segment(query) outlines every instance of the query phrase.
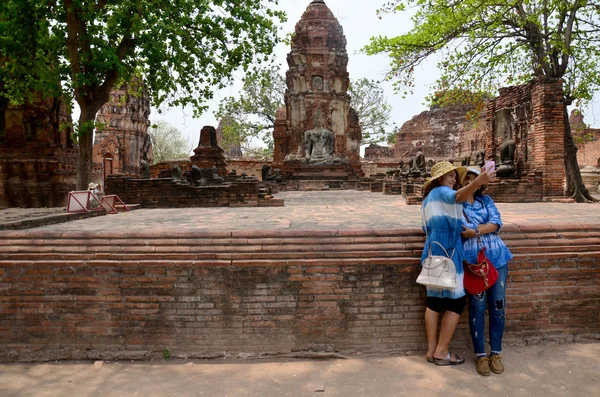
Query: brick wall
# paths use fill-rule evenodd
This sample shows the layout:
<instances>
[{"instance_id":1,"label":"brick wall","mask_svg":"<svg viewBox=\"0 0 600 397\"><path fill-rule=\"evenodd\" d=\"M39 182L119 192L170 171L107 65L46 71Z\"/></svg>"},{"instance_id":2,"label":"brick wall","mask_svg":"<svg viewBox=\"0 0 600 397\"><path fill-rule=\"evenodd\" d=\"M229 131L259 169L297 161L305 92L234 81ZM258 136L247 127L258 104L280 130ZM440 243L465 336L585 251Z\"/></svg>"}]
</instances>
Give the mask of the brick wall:
<instances>
[{"instance_id":1,"label":"brick wall","mask_svg":"<svg viewBox=\"0 0 600 397\"><path fill-rule=\"evenodd\" d=\"M584 115L577 109L573 109L569 118L573 139L577 147L577 158L580 167L591 166L600 168L600 129L592 129L588 127L584 120Z\"/></svg>"},{"instance_id":2,"label":"brick wall","mask_svg":"<svg viewBox=\"0 0 600 397\"><path fill-rule=\"evenodd\" d=\"M240 354L283 353L292 351L387 352L424 352L426 345L423 322L425 289L415 283L424 235L418 229L395 230L269 231L223 231L164 234L158 232L3 232L0 236L0 360L35 361L66 359L136 359L159 358L163 350L168 349L174 357L206 358ZM549 227L505 225L502 236L516 256L509 266L506 343L510 345L554 340L573 341L600 338L600 265L600 225L562 225ZM466 349L469 342L465 313L451 345Z\"/></svg>"},{"instance_id":3,"label":"brick wall","mask_svg":"<svg viewBox=\"0 0 600 397\"><path fill-rule=\"evenodd\" d=\"M433 107L428 111L423 112L403 124L397 137L393 150L395 158L409 158L415 155L418 150L422 151L427 158L441 159L474 156L474 152L484 149L484 137L485 129L484 114L480 114L477 119L468 119L467 115L474 110L473 106L467 105L449 105L444 107Z\"/></svg>"},{"instance_id":4,"label":"brick wall","mask_svg":"<svg viewBox=\"0 0 600 397\"><path fill-rule=\"evenodd\" d=\"M592 140L586 142L578 146L577 158L579 163L580 167L589 166L600 167L600 139L598 139L600 136L600 130L588 130L593 137Z\"/></svg>"},{"instance_id":5,"label":"brick wall","mask_svg":"<svg viewBox=\"0 0 600 397\"><path fill-rule=\"evenodd\" d=\"M270 161L262 161L257 159L247 158L227 158L227 168L228 172L235 170L238 177L244 173L248 176L254 176L260 181L262 177L262 168L263 164L270 164ZM172 160L163 162L151 166L151 176L157 179L162 171L170 171L175 165L179 165L183 172L191 170L192 163L188 160Z\"/></svg>"},{"instance_id":6,"label":"brick wall","mask_svg":"<svg viewBox=\"0 0 600 397\"><path fill-rule=\"evenodd\" d=\"M386 159L390 159L394 157L393 148L386 146L382 146L375 144L371 144L365 148L364 157L365 160L373 160Z\"/></svg>"},{"instance_id":7,"label":"brick wall","mask_svg":"<svg viewBox=\"0 0 600 397\"><path fill-rule=\"evenodd\" d=\"M236 173L238 176L244 173L248 176L255 176L258 180L262 180L262 166L265 164L271 165L271 161L262 161L257 159L245 158L231 158L227 160L229 165L227 167L230 172L236 169Z\"/></svg>"},{"instance_id":8,"label":"brick wall","mask_svg":"<svg viewBox=\"0 0 600 397\"><path fill-rule=\"evenodd\" d=\"M379 161L378 162L364 161L362 163L362 170L366 178L376 175L374 174L379 174L383 173L384 174L389 171L396 170L399 166L399 160L392 161L383 162ZM405 164L409 163L405 160Z\"/></svg>"},{"instance_id":9,"label":"brick wall","mask_svg":"<svg viewBox=\"0 0 600 397\"><path fill-rule=\"evenodd\" d=\"M526 202L539 202L543 201L543 194L542 173L537 172L518 179L497 179L497 181L488 185L485 193L493 197L495 202L507 203Z\"/></svg>"},{"instance_id":10,"label":"brick wall","mask_svg":"<svg viewBox=\"0 0 600 397\"><path fill-rule=\"evenodd\" d=\"M119 175L112 175L107 178L106 189L106 194L116 194L127 204L140 204L144 207L163 208L194 207L213 207L234 206L239 207L252 206L258 206L258 181L246 181L214 186L194 186L177 184L169 178L137 179Z\"/></svg>"}]
</instances>

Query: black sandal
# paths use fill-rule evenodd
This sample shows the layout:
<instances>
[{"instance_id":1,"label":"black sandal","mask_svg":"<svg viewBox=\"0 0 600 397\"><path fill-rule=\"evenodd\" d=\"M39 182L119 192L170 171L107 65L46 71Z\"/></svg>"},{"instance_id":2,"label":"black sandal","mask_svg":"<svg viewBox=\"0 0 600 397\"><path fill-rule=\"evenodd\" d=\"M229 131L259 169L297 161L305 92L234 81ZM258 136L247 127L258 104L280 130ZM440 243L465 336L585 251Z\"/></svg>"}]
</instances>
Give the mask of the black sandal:
<instances>
[{"instance_id":1,"label":"black sandal","mask_svg":"<svg viewBox=\"0 0 600 397\"><path fill-rule=\"evenodd\" d=\"M465 362L465 358L464 357L460 357L456 354L456 361L452 361L452 353L448 351L448 354L445 359L441 359L433 357L433 361L435 365L441 366L454 365L459 365L464 363Z\"/></svg>"}]
</instances>

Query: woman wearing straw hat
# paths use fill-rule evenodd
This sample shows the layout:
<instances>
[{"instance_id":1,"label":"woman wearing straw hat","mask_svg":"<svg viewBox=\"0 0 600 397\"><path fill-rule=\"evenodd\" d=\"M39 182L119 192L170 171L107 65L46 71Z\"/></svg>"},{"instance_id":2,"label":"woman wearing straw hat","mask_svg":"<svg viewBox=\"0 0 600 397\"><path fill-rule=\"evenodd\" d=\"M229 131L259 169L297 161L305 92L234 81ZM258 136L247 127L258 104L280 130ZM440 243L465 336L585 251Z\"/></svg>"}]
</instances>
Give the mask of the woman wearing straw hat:
<instances>
[{"instance_id":1,"label":"woman wearing straw hat","mask_svg":"<svg viewBox=\"0 0 600 397\"><path fill-rule=\"evenodd\" d=\"M498 271L498 278L495 284L487 290L475 295L468 294L469 306L469 325L476 361L476 370L480 375L489 376L491 371L499 375L505 370L501 360L502 340L505 323L504 310L508 263L513 256L498 234L502 226L500 214L490 196L482 194L487 186L483 185L467 198L464 204L463 231L463 251L465 260L470 263L477 263L477 256L481 246L486 248L486 255ZM489 314L489 330L491 354L487 356L484 345L485 315L486 306ZM481 169L477 167L468 167L463 183L467 184L481 174Z\"/></svg>"},{"instance_id":2,"label":"woman wearing straw hat","mask_svg":"<svg viewBox=\"0 0 600 397\"><path fill-rule=\"evenodd\" d=\"M440 365L458 365L464 363L464 358L449 352L449 344L457 325L466 302L465 291L463 286L462 247L461 235L462 227L462 203L469 197L481 186L486 184L495 177L495 171L483 172L468 185L458 190L459 184L467 173L467 169L463 167L456 167L449 162L443 161L435 164L431 170L431 176L423 186L424 200L421 208L423 219L423 228L427 235L421 261L427 258L431 242L436 242L442 245L447 252L452 252L452 258L456 268L458 287L453 289L447 289L427 288L427 306L425 314L425 320L428 345L426 357L427 361ZM442 248L435 244L431 246L431 255L444 255ZM440 314L444 311L440 331L438 337L438 322Z\"/></svg>"}]
</instances>

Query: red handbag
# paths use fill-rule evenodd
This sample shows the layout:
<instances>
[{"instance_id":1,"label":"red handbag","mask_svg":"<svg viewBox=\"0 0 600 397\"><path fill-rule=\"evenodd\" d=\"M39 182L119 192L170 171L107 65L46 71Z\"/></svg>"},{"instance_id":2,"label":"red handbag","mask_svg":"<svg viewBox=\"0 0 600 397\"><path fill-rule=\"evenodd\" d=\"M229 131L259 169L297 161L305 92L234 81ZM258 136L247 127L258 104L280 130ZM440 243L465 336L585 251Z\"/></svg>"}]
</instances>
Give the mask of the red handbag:
<instances>
[{"instance_id":1,"label":"red handbag","mask_svg":"<svg viewBox=\"0 0 600 397\"><path fill-rule=\"evenodd\" d=\"M488 289L494 285L498 278L498 272L485 253L486 248L483 244L479 235L477 235L478 245L481 247L477 256L477 264L472 264L463 259L464 270L464 279L463 284L465 289L469 294L474 295L482 292ZM470 223L469 219L463 209L463 214L466 220Z\"/></svg>"},{"instance_id":2,"label":"red handbag","mask_svg":"<svg viewBox=\"0 0 600 397\"><path fill-rule=\"evenodd\" d=\"M482 247L478 253L477 260L478 264L472 264L463 259L463 262L465 270L464 275L464 288L469 294L474 295L482 292L488 289L495 284L498 278L498 272L491 262L485 254L486 247Z\"/></svg>"}]
</instances>

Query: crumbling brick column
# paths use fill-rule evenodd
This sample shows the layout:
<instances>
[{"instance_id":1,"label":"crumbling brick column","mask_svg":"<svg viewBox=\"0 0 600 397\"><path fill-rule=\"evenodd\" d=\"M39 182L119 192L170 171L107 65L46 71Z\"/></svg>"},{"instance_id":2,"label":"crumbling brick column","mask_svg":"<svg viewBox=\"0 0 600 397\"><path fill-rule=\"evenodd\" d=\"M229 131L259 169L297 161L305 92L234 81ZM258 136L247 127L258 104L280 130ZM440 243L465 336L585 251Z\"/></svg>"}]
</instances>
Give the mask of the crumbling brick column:
<instances>
[{"instance_id":1,"label":"crumbling brick column","mask_svg":"<svg viewBox=\"0 0 600 397\"><path fill-rule=\"evenodd\" d=\"M531 94L532 98L533 118L532 133L533 137L533 158L535 169L543 171L543 197L564 195L564 187L565 175L564 158L565 154L564 143L564 97L562 89L562 80L556 79L541 78L534 82Z\"/></svg>"}]
</instances>

